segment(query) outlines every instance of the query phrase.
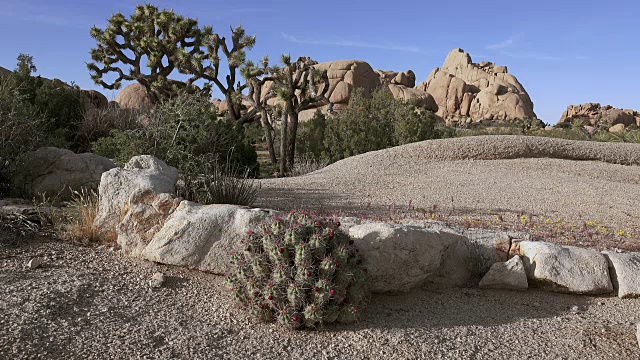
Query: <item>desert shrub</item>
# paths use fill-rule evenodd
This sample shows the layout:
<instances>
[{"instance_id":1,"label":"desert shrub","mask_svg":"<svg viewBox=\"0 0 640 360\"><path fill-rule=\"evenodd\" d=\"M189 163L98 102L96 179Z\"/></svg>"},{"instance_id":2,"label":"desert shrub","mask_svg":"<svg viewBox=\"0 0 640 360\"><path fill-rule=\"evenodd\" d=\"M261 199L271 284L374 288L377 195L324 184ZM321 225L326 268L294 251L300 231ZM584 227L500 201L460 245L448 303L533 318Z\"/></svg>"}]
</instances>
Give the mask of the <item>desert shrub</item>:
<instances>
[{"instance_id":1,"label":"desert shrub","mask_svg":"<svg viewBox=\"0 0 640 360\"><path fill-rule=\"evenodd\" d=\"M312 328L335 321L346 323L358 320L368 299L369 292L366 271L362 266L362 259L349 236L339 229L340 222L293 213L285 220L277 218L270 224L264 224L255 232L250 232L242 242L242 250L233 254L231 258L232 269L226 280L227 286L231 289L233 298L255 318L267 322L275 321L286 327L296 329L305 327Z\"/></svg>"},{"instance_id":2,"label":"desert shrub","mask_svg":"<svg viewBox=\"0 0 640 360\"><path fill-rule=\"evenodd\" d=\"M7 81L12 83L13 90L11 95L22 107L46 120L42 125L42 131L49 135L50 145L78 150L75 142L78 128L84 111L84 104L79 87L67 84L57 79L51 80L36 76L32 76L32 72L36 70L32 57L24 54L19 54L16 71L7 76Z\"/></svg>"},{"instance_id":3,"label":"desert shrub","mask_svg":"<svg viewBox=\"0 0 640 360\"><path fill-rule=\"evenodd\" d=\"M96 229L93 225L98 211L98 196L96 192L84 189L80 191L73 191L71 200L67 205L65 213L65 220L57 226L60 238L67 240L88 243L95 243L103 240L101 236L97 233Z\"/></svg>"},{"instance_id":4,"label":"desert shrub","mask_svg":"<svg viewBox=\"0 0 640 360\"><path fill-rule=\"evenodd\" d=\"M0 195L5 195L9 193L11 181L11 170L17 157L23 153L52 143L50 134L46 130L49 126L49 120L42 116L33 105L26 101L24 96L20 92L20 85L11 76L0 77Z\"/></svg>"},{"instance_id":5,"label":"desert shrub","mask_svg":"<svg viewBox=\"0 0 640 360\"><path fill-rule=\"evenodd\" d=\"M111 132L115 130L131 130L138 127L138 121L141 115L139 110L131 109L121 109L117 106L108 106L107 108L101 109L90 109L84 112L78 130L76 142L81 149L90 150L93 143L101 138L110 136Z\"/></svg>"},{"instance_id":6,"label":"desert shrub","mask_svg":"<svg viewBox=\"0 0 640 360\"><path fill-rule=\"evenodd\" d=\"M434 139L442 137L441 124L441 119L431 112L417 108L413 105L395 99L387 88L375 90L371 97L365 97L361 90L354 92L347 107L336 115L327 119L327 124L324 133L324 147L323 156L332 162L355 155L413 142Z\"/></svg>"},{"instance_id":7,"label":"desert shrub","mask_svg":"<svg viewBox=\"0 0 640 360\"><path fill-rule=\"evenodd\" d=\"M192 169L187 175L182 175L177 187L177 195L190 200L205 204L233 204L249 206L255 202L259 189L254 180L249 177L248 170L240 171L237 166L228 163L221 165L214 162L205 162Z\"/></svg>"},{"instance_id":8,"label":"desert shrub","mask_svg":"<svg viewBox=\"0 0 640 360\"><path fill-rule=\"evenodd\" d=\"M118 129L111 131L110 136L101 138L93 145L93 151L98 154L115 160L118 164L124 164L133 156L144 154L156 156L178 169L183 183L187 186L196 188L183 191L189 200L199 200L204 202L217 201L218 195L212 196L211 189L201 188L210 183L217 184L220 178L204 180L203 176L217 176L222 173L226 176L255 177L259 170L256 152L246 139L242 126L236 126L233 121L218 118L216 112L206 98L196 95L184 93L174 98L164 101L151 111L139 113L137 124L142 124L133 129ZM229 178L227 184L234 181Z\"/></svg>"},{"instance_id":9,"label":"desert shrub","mask_svg":"<svg viewBox=\"0 0 640 360\"><path fill-rule=\"evenodd\" d=\"M299 123L298 132L296 140L296 148L297 154L301 154L308 157L311 156L317 160L321 159L324 149L324 140L327 117L319 110L317 110L312 118L307 121ZM279 142L279 132L276 132L277 141Z\"/></svg>"}]
</instances>

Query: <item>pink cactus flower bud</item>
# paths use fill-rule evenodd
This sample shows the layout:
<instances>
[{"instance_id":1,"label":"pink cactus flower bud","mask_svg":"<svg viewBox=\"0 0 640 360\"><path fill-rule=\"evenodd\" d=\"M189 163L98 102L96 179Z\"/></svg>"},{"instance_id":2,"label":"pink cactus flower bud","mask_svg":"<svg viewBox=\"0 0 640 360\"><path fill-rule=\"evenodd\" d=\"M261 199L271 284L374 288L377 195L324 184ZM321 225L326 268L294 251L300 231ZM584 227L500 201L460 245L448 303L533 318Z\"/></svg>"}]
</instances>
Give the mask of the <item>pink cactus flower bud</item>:
<instances>
[{"instance_id":1,"label":"pink cactus flower bud","mask_svg":"<svg viewBox=\"0 0 640 360\"><path fill-rule=\"evenodd\" d=\"M335 225L339 227L341 224L338 220L335 224L337 224Z\"/></svg>"},{"instance_id":2,"label":"pink cactus flower bud","mask_svg":"<svg viewBox=\"0 0 640 360\"><path fill-rule=\"evenodd\" d=\"M295 214L296 212L296 210L292 210L291 209L290 214Z\"/></svg>"},{"instance_id":3,"label":"pink cactus flower bud","mask_svg":"<svg viewBox=\"0 0 640 360\"><path fill-rule=\"evenodd\" d=\"M341 263L338 261L335 262L335 267L338 268L341 266Z\"/></svg>"},{"instance_id":4,"label":"pink cactus flower bud","mask_svg":"<svg viewBox=\"0 0 640 360\"><path fill-rule=\"evenodd\" d=\"M335 232L331 231L329 233L329 237L332 238L333 238L335 234L333 233Z\"/></svg>"},{"instance_id":5,"label":"pink cactus flower bud","mask_svg":"<svg viewBox=\"0 0 640 360\"><path fill-rule=\"evenodd\" d=\"M265 307L262 303L260 306L259 304L259 308L263 310Z\"/></svg>"},{"instance_id":6,"label":"pink cactus flower bud","mask_svg":"<svg viewBox=\"0 0 640 360\"><path fill-rule=\"evenodd\" d=\"M319 287L315 286L317 287L314 287L314 292L317 292L315 293L319 292L320 288L319 290Z\"/></svg>"},{"instance_id":7,"label":"pink cactus flower bud","mask_svg":"<svg viewBox=\"0 0 640 360\"><path fill-rule=\"evenodd\" d=\"M279 217L276 217L274 220L277 222L281 222L283 220Z\"/></svg>"},{"instance_id":8,"label":"pink cactus flower bud","mask_svg":"<svg viewBox=\"0 0 640 360\"><path fill-rule=\"evenodd\" d=\"M269 295L268 298L268 300L271 300L269 301L273 300L273 296Z\"/></svg>"},{"instance_id":9,"label":"pink cactus flower bud","mask_svg":"<svg viewBox=\"0 0 640 360\"><path fill-rule=\"evenodd\" d=\"M335 295L336 292L335 289L331 289L330 292L331 295Z\"/></svg>"},{"instance_id":10,"label":"pink cactus flower bud","mask_svg":"<svg viewBox=\"0 0 640 360\"><path fill-rule=\"evenodd\" d=\"M316 227L321 227L322 225L323 224L319 221L316 221L315 224Z\"/></svg>"},{"instance_id":11,"label":"pink cactus flower bud","mask_svg":"<svg viewBox=\"0 0 640 360\"><path fill-rule=\"evenodd\" d=\"M279 248L278 251L281 255L282 254L284 253L284 249L283 248Z\"/></svg>"},{"instance_id":12,"label":"pink cactus flower bud","mask_svg":"<svg viewBox=\"0 0 640 360\"><path fill-rule=\"evenodd\" d=\"M312 275L312 274L309 270L306 274L307 277L311 277Z\"/></svg>"},{"instance_id":13,"label":"pink cactus flower bud","mask_svg":"<svg viewBox=\"0 0 640 360\"><path fill-rule=\"evenodd\" d=\"M294 322L297 322L299 319L297 315L295 315L292 317L292 321Z\"/></svg>"}]
</instances>

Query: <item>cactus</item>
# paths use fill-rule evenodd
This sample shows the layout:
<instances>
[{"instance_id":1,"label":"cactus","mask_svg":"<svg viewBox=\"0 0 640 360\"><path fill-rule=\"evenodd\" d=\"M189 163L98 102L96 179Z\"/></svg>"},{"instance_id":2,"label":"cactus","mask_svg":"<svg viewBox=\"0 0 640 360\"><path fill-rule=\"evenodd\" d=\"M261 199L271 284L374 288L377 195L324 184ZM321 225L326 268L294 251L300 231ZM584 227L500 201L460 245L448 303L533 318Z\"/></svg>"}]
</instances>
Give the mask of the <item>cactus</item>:
<instances>
[{"instance_id":1,"label":"cactus","mask_svg":"<svg viewBox=\"0 0 640 360\"><path fill-rule=\"evenodd\" d=\"M346 323L358 321L369 298L369 289L366 271L362 266L362 258L351 239L339 228L340 222L293 211L287 219L276 218L273 222L262 224L257 231L249 231L241 246L242 250L231 254L231 270L226 279L226 286L231 290L232 298L254 318L266 322L275 322L292 329L313 328L336 321Z\"/></svg>"}]
</instances>

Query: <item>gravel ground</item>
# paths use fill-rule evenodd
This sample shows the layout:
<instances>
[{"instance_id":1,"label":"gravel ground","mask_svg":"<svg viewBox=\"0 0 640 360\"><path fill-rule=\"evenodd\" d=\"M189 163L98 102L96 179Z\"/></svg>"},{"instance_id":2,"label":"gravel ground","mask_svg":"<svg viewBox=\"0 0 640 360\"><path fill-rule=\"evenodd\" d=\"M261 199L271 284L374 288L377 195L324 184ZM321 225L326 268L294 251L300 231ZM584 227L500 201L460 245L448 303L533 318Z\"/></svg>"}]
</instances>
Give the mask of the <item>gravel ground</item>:
<instances>
[{"instance_id":1,"label":"gravel ground","mask_svg":"<svg viewBox=\"0 0 640 360\"><path fill-rule=\"evenodd\" d=\"M374 295L365 320L356 324L332 326L316 331L290 332L271 325L253 323L234 307L220 277L128 258L107 248L90 248L52 240L38 239L13 241L5 237L0 240L0 358L5 359L276 359L510 359L639 359L640 353L635 336L635 325L640 319L640 300L622 300L615 297L592 297L556 294L530 290L526 292L488 291L473 289L424 288L413 293L393 296ZM158 270L168 276L164 287L152 290L147 283ZM43 259L42 268L26 270L25 265L33 255Z\"/></svg>"},{"instance_id":2,"label":"gravel ground","mask_svg":"<svg viewBox=\"0 0 640 360\"><path fill-rule=\"evenodd\" d=\"M316 172L300 177L261 180L261 190L257 205L284 210L299 208L327 210L339 210L351 215L365 215L369 212L383 212L392 204L405 209L409 203L416 207L430 209L434 206L457 209L457 214L468 216L484 214L489 210L495 213L513 213L525 212L564 220L579 224L585 221L628 229L638 228L640 187L640 144L602 143L519 136L479 136L421 142L368 153L342 160Z\"/></svg>"}]
</instances>

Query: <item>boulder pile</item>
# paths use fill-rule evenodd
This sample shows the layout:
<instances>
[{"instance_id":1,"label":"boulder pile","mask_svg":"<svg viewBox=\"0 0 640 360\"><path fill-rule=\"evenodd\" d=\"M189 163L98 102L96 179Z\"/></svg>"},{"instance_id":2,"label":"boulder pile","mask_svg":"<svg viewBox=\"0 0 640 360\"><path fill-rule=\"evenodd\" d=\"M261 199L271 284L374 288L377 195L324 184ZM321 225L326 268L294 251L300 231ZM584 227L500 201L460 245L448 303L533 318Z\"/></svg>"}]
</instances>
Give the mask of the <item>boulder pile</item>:
<instances>
[{"instance_id":1,"label":"boulder pile","mask_svg":"<svg viewBox=\"0 0 640 360\"><path fill-rule=\"evenodd\" d=\"M631 109L621 109L615 108L609 105L602 106L598 103L586 103L578 105L570 105L563 113L556 126L562 127L577 124L593 127L603 124L613 125L612 128L624 130L627 127L633 125L640 126L640 113Z\"/></svg>"},{"instance_id":2,"label":"boulder pile","mask_svg":"<svg viewBox=\"0 0 640 360\"><path fill-rule=\"evenodd\" d=\"M449 120L455 121L462 117L470 119L475 122L483 120L500 120L507 121L524 118L535 118L532 101L527 93L516 77L508 73L506 66L498 66L490 62L473 63L470 55L461 49L454 49L448 54L442 67L432 70L425 82L419 84L416 88L428 92L434 98L438 106L437 115Z\"/></svg>"}]
</instances>

